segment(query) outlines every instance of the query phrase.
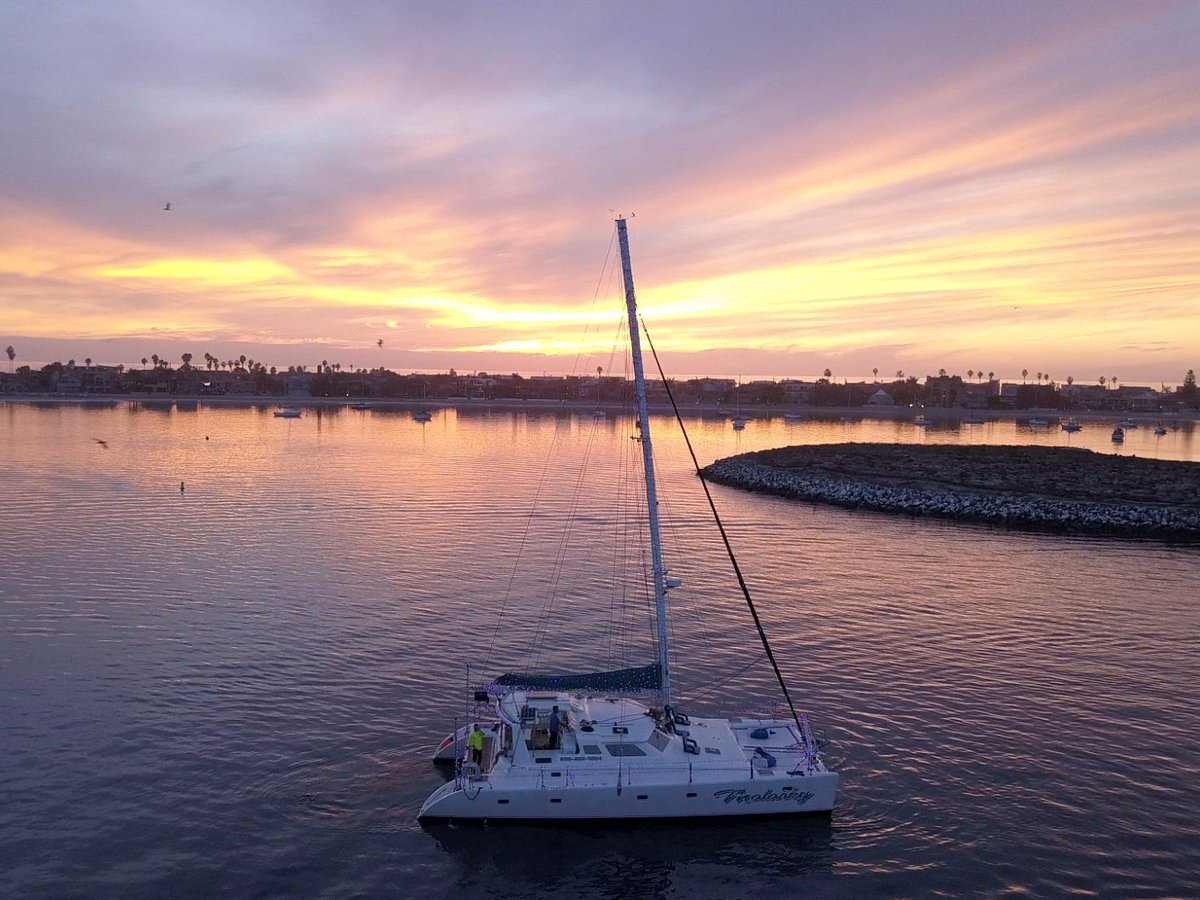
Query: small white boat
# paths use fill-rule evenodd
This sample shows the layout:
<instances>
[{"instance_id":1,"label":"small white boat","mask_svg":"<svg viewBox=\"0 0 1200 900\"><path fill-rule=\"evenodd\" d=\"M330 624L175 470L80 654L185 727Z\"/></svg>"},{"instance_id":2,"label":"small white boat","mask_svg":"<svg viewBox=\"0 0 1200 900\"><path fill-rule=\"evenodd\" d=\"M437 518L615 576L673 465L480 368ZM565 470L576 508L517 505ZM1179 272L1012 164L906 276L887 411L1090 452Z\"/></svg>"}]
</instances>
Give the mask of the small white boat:
<instances>
[{"instance_id":1,"label":"small white boat","mask_svg":"<svg viewBox=\"0 0 1200 900\"><path fill-rule=\"evenodd\" d=\"M1111 437L1112 442L1117 443L1123 443L1125 435L1124 430L1121 426L1117 426L1113 431Z\"/></svg>"},{"instance_id":2,"label":"small white boat","mask_svg":"<svg viewBox=\"0 0 1200 900\"><path fill-rule=\"evenodd\" d=\"M985 424L985 420L983 418L975 416L966 417L962 420L962 424L972 426Z\"/></svg>"},{"instance_id":3,"label":"small white boat","mask_svg":"<svg viewBox=\"0 0 1200 900\"><path fill-rule=\"evenodd\" d=\"M1167 434L1167 428L1160 422L1155 427L1153 431L1155 435L1162 436Z\"/></svg>"},{"instance_id":4,"label":"small white boat","mask_svg":"<svg viewBox=\"0 0 1200 900\"><path fill-rule=\"evenodd\" d=\"M1075 418L1071 418L1061 424L1062 430L1073 433L1082 430L1082 426Z\"/></svg>"},{"instance_id":5,"label":"small white boat","mask_svg":"<svg viewBox=\"0 0 1200 900\"><path fill-rule=\"evenodd\" d=\"M302 410L294 407L282 407L274 411L273 416L281 418L302 418Z\"/></svg>"},{"instance_id":6,"label":"small white boat","mask_svg":"<svg viewBox=\"0 0 1200 900\"><path fill-rule=\"evenodd\" d=\"M749 420L741 415L733 417L731 421L732 427L736 431L744 430Z\"/></svg>"},{"instance_id":7,"label":"small white boat","mask_svg":"<svg viewBox=\"0 0 1200 900\"><path fill-rule=\"evenodd\" d=\"M1035 417L1027 420L1027 425L1032 429L1044 429L1049 427L1049 421L1044 418Z\"/></svg>"},{"instance_id":8,"label":"small white boat","mask_svg":"<svg viewBox=\"0 0 1200 900\"><path fill-rule=\"evenodd\" d=\"M415 421L421 423L426 423L432 421L432 415L430 411L423 409L413 413L411 418Z\"/></svg>"},{"instance_id":9,"label":"small white boat","mask_svg":"<svg viewBox=\"0 0 1200 900\"><path fill-rule=\"evenodd\" d=\"M924 414L916 416L913 422L914 426L919 427L925 427L929 424Z\"/></svg>"},{"instance_id":10,"label":"small white boat","mask_svg":"<svg viewBox=\"0 0 1200 900\"><path fill-rule=\"evenodd\" d=\"M1138 428L1138 423L1130 419L1126 419L1126 420L1120 423L1119 427L1126 430Z\"/></svg>"},{"instance_id":11,"label":"small white boat","mask_svg":"<svg viewBox=\"0 0 1200 900\"><path fill-rule=\"evenodd\" d=\"M783 415L784 422L798 422L803 421L803 414L792 412L788 412Z\"/></svg>"}]
</instances>

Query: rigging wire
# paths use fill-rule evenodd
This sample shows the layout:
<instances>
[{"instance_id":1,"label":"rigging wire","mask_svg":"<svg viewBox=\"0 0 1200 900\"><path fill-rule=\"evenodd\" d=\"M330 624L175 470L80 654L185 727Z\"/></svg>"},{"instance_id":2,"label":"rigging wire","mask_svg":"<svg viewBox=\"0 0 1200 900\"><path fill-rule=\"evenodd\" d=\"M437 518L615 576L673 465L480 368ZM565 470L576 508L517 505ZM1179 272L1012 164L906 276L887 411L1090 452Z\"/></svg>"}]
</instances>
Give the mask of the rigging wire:
<instances>
[{"instance_id":1,"label":"rigging wire","mask_svg":"<svg viewBox=\"0 0 1200 900\"><path fill-rule=\"evenodd\" d=\"M689 690L689 702L693 702L706 696L719 688L726 687L730 682L759 664L767 655L760 653L744 666L729 674L699 686L699 690Z\"/></svg>"},{"instance_id":2,"label":"rigging wire","mask_svg":"<svg viewBox=\"0 0 1200 900\"><path fill-rule=\"evenodd\" d=\"M644 319L641 319L641 326L657 368L664 385L678 424L720 534L744 598L750 611L768 659L775 674L797 727L802 727L799 716L771 647L764 628L733 550L723 523L720 518L706 479L703 474L670 386L662 367Z\"/></svg>"}]
</instances>

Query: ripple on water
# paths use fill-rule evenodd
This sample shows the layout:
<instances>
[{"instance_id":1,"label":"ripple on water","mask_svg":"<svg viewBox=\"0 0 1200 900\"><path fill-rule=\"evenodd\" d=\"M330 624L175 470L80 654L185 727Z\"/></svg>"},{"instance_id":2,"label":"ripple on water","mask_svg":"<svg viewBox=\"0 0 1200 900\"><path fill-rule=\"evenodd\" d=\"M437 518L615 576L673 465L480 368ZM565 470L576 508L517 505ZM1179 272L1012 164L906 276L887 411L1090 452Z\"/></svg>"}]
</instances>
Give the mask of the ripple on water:
<instances>
[{"instance_id":1,"label":"ripple on water","mask_svg":"<svg viewBox=\"0 0 1200 900\"><path fill-rule=\"evenodd\" d=\"M1184 895L1200 880L1200 854L1190 841L1199 800L1200 717L1193 704L1200 636L1194 548L1019 533L826 509L717 488L715 496L796 701L831 740L829 757L843 775L838 810L828 819L635 829L419 829L413 817L443 776L427 756L453 723L468 679L534 659L551 666L644 652L646 630L618 609L609 571L589 558L611 523L601 512L602 492L576 480L577 461L602 474L628 449L624 425L592 439L580 424L442 415L424 430L404 416L320 416L283 424L261 411L200 409L194 412L19 413L0 452L7 540L0 544L0 669L4 676L1 838L7 851L0 886L4 895L374 895L597 896L634 883L652 896L852 896L1100 893ZM698 713L771 709L778 694L704 515L682 448L668 439L660 444L671 571L686 583L672 594L679 702ZM727 428L697 437L702 460L730 453ZM568 533L566 513L574 504L589 520ZM556 569L560 545L586 561ZM498 608L525 616L495 627ZM540 515L528 514L536 495L550 500ZM773 440L769 425L742 441ZM547 602L556 576L565 601ZM111 450L95 452L98 423Z\"/></svg>"}]
</instances>

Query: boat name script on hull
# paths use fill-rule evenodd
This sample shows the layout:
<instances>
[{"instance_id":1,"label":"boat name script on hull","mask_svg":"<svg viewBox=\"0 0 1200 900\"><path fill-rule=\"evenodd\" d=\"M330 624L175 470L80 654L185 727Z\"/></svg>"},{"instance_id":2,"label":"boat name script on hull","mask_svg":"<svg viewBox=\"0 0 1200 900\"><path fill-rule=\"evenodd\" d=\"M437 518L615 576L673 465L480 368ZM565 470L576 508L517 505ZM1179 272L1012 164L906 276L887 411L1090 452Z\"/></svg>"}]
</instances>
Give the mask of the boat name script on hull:
<instances>
[{"instance_id":1,"label":"boat name script on hull","mask_svg":"<svg viewBox=\"0 0 1200 900\"><path fill-rule=\"evenodd\" d=\"M717 791L714 795L717 799L722 799L727 804L746 804L788 802L794 802L798 805L803 805L815 796L813 792L799 792L793 791L779 792L769 789L759 793L750 793L741 788Z\"/></svg>"}]
</instances>

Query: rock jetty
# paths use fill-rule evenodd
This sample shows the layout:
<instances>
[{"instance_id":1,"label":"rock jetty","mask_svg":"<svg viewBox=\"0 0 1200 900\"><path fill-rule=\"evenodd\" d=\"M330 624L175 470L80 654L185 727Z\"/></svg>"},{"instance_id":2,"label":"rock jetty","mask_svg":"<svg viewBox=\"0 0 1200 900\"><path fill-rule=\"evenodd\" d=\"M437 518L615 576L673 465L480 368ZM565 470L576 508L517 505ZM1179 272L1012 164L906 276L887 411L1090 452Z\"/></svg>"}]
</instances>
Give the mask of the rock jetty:
<instances>
[{"instance_id":1,"label":"rock jetty","mask_svg":"<svg viewBox=\"0 0 1200 900\"><path fill-rule=\"evenodd\" d=\"M1076 448L958 445L836 444L797 446L754 452L718 460L702 471L709 481L755 491L850 508L987 523L1027 529L1194 540L1200 539L1200 464L1110 455Z\"/></svg>"}]
</instances>

